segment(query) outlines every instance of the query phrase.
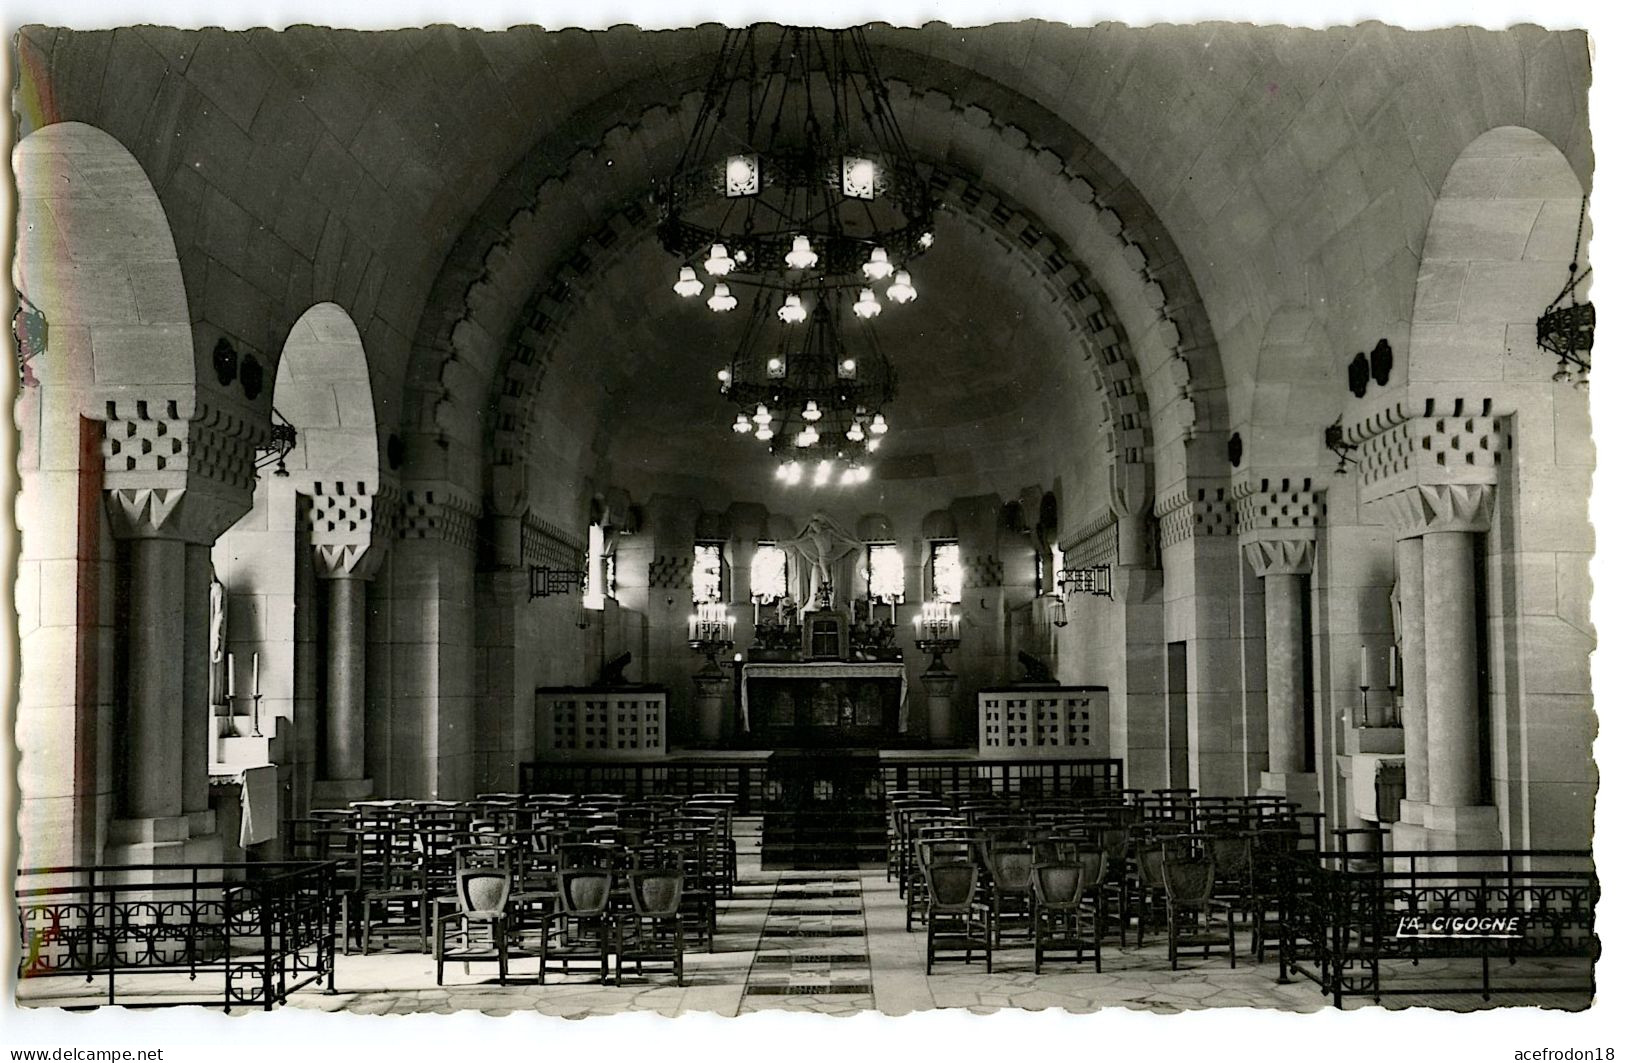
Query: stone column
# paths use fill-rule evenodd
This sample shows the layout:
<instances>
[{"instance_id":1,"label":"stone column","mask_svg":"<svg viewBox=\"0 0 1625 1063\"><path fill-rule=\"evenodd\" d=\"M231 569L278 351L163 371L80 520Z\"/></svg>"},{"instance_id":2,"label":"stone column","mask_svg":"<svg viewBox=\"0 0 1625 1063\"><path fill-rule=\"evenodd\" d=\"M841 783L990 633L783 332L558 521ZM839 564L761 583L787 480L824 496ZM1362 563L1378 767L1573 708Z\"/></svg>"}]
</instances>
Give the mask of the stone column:
<instances>
[{"instance_id":1,"label":"stone column","mask_svg":"<svg viewBox=\"0 0 1625 1063\"><path fill-rule=\"evenodd\" d=\"M1263 579L1265 600L1267 714L1268 720L1268 770L1261 776L1260 793L1282 794L1305 807L1314 807L1318 790L1315 772L1305 770L1305 739L1304 636L1306 620L1302 604L1302 580L1313 570L1316 545L1311 539L1283 540L1259 540L1247 544L1243 550L1254 572Z\"/></svg>"},{"instance_id":2,"label":"stone column","mask_svg":"<svg viewBox=\"0 0 1625 1063\"><path fill-rule=\"evenodd\" d=\"M105 495L114 536L129 542L128 666L123 727L115 747L124 755L123 788L117 816L109 825L105 860L111 863L179 863L219 861L223 849L208 802L210 719L207 693L209 604L209 544L246 509L246 492L174 487L111 488ZM185 422L176 422L176 431L185 430Z\"/></svg>"},{"instance_id":3,"label":"stone column","mask_svg":"<svg viewBox=\"0 0 1625 1063\"><path fill-rule=\"evenodd\" d=\"M321 715L326 751L312 796L319 805L333 807L373 796L374 786L366 771L366 717L367 599L369 587L382 556L382 546L364 542L342 544L327 542L314 545L316 577L327 590L327 628L322 657L326 680L325 699Z\"/></svg>"},{"instance_id":4,"label":"stone column","mask_svg":"<svg viewBox=\"0 0 1625 1063\"><path fill-rule=\"evenodd\" d=\"M363 781L365 740L363 704L365 684L365 617L366 581L352 577L328 579L328 627L326 673L327 677L326 748L325 775L328 781Z\"/></svg>"},{"instance_id":5,"label":"stone column","mask_svg":"<svg viewBox=\"0 0 1625 1063\"><path fill-rule=\"evenodd\" d=\"M1429 799L1427 660L1424 579L1423 539L1419 536L1397 540L1395 544L1395 562L1401 598L1400 633L1404 702L1402 723L1405 764L1405 798L1401 801L1400 820L1393 826L1393 848L1400 850L1426 848L1424 811Z\"/></svg>"},{"instance_id":6,"label":"stone column","mask_svg":"<svg viewBox=\"0 0 1625 1063\"><path fill-rule=\"evenodd\" d=\"M134 818L179 817L183 811L187 768L183 735L184 673L180 665L184 650L186 544L175 539L143 538L130 542L128 704L123 745L126 751L123 816ZM205 755L204 787L207 781Z\"/></svg>"},{"instance_id":7,"label":"stone column","mask_svg":"<svg viewBox=\"0 0 1625 1063\"><path fill-rule=\"evenodd\" d=\"M210 646L212 561L210 545L188 541L184 546L185 576L184 600L186 604L183 619L185 652L181 663L183 699L181 744L183 758L188 763L210 764L213 735L213 707L209 701ZM182 806L186 813L208 812L209 806L209 777L206 769L183 774Z\"/></svg>"},{"instance_id":8,"label":"stone column","mask_svg":"<svg viewBox=\"0 0 1625 1063\"><path fill-rule=\"evenodd\" d=\"M1316 760L1306 748L1308 701L1306 686L1304 583L1316 566L1318 529L1325 523L1325 497L1308 476L1256 476L1237 476L1232 482L1243 554L1263 584L1265 644L1266 770L1260 774L1260 793L1282 795L1306 810L1329 810L1322 801ZM1317 735L1317 746L1331 743L1331 735Z\"/></svg>"},{"instance_id":9,"label":"stone column","mask_svg":"<svg viewBox=\"0 0 1625 1063\"><path fill-rule=\"evenodd\" d=\"M1411 737L1411 721L1424 713L1406 704L1406 753L1425 742L1427 791L1422 816L1429 849L1495 848L1501 844L1497 809L1482 804L1479 731L1480 690L1476 614L1478 591L1473 563L1473 535L1487 532L1494 501L1494 487L1487 484L1416 485L1386 499L1400 541L1420 539L1423 621L1424 681L1415 685L1408 661L1406 676L1407 701L1416 689L1425 691L1425 736ZM1407 654L1412 653L1408 604L1415 596L1407 593ZM1421 799L1408 791L1408 802Z\"/></svg>"}]
</instances>

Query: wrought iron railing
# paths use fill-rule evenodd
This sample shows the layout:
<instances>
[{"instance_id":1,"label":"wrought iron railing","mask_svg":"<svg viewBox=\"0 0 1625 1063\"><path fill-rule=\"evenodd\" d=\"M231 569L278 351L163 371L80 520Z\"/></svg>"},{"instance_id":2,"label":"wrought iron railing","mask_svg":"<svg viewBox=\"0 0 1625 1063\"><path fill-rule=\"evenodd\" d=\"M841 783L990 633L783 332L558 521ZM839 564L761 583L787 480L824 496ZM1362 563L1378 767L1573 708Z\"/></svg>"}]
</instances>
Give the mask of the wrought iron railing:
<instances>
[{"instance_id":1,"label":"wrought iron railing","mask_svg":"<svg viewBox=\"0 0 1625 1063\"><path fill-rule=\"evenodd\" d=\"M521 793L620 793L635 798L657 795L686 796L699 793L730 793L739 801L736 809L741 815L760 809L766 777L766 758L712 758L686 763L678 759L642 762L628 761L591 761L585 760L526 762L520 764L519 787Z\"/></svg>"},{"instance_id":2,"label":"wrought iron railing","mask_svg":"<svg viewBox=\"0 0 1625 1063\"><path fill-rule=\"evenodd\" d=\"M317 862L70 866L20 869L17 897L20 939L19 999L142 1007L189 1004L270 1009L294 991L325 978L327 992L334 992L333 965L337 900L334 864ZM183 985L142 981L138 975L186 974ZM90 995L73 988L80 976L86 985L105 978L105 993ZM29 980L60 978L61 983L37 982L34 994L27 991Z\"/></svg>"},{"instance_id":3,"label":"wrought iron railing","mask_svg":"<svg viewBox=\"0 0 1625 1063\"><path fill-rule=\"evenodd\" d=\"M883 783L887 790L918 788L949 790L985 790L991 793L1045 797L1080 796L1115 797L1123 794L1123 764L1120 759L1102 758L962 759L911 756L882 760Z\"/></svg>"},{"instance_id":4,"label":"wrought iron railing","mask_svg":"<svg viewBox=\"0 0 1625 1063\"><path fill-rule=\"evenodd\" d=\"M526 762L520 765L520 793L566 792L570 793L613 792L635 797L660 794L733 793L739 801L738 810L745 815L761 809L767 781L766 758L707 757L689 762L678 759L651 761L585 760ZM884 789L982 790L1000 794L1054 797L1073 796L1119 797L1124 793L1122 760L1113 758L968 759L911 755L884 757L880 763Z\"/></svg>"},{"instance_id":5,"label":"wrought iron railing","mask_svg":"<svg viewBox=\"0 0 1625 1063\"><path fill-rule=\"evenodd\" d=\"M1276 902L1281 923L1279 973L1283 982L1294 974L1310 978L1341 1008L1345 997L1479 993L1487 1002L1495 993L1595 995L1596 940L1594 916L1600 885L1589 850L1460 850L1369 853L1347 852L1296 852L1274 862ZM1517 963L1535 959L1568 961L1527 976Z\"/></svg>"}]
</instances>

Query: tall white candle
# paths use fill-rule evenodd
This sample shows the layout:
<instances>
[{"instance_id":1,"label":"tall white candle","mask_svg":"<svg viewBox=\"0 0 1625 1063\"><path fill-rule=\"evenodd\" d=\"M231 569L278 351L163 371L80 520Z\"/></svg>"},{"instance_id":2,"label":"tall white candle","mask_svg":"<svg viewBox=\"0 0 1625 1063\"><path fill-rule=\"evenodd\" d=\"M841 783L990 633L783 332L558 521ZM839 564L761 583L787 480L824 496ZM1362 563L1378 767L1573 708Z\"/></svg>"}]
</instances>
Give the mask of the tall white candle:
<instances>
[{"instance_id":1,"label":"tall white candle","mask_svg":"<svg viewBox=\"0 0 1625 1063\"><path fill-rule=\"evenodd\" d=\"M228 700L235 697L235 659L233 653L228 653L227 658L226 695Z\"/></svg>"},{"instance_id":2,"label":"tall white candle","mask_svg":"<svg viewBox=\"0 0 1625 1063\"><path fill-rule=\"evenodd\" d=\"M260 664L258 651L253 653L252 664L252 694L257 697L261 694L260 677Z\"/></svg>"},{"instance_id":3,"label":"tall white candle","mask_svg":"<svg viewBox=\"0 0 1625 1063\"><path fill-rule=\"evenodd\" d=\"M1391 645L1389 655L1388 686L1391 690L1398 686L1398 670L1399 670L1397 646Z\"/></svg>"},{"instance_id":4,"label":"tall white candle","mask_svg":"<svg viewBox=\"0 0 1625 1063\"><path fill-rule=\"evenodd\" d=\"M1370 688L1371 656L1369 646L1362 645L1361 650L1359 685L1362 690Z\"/></svg>"}]
</instances>

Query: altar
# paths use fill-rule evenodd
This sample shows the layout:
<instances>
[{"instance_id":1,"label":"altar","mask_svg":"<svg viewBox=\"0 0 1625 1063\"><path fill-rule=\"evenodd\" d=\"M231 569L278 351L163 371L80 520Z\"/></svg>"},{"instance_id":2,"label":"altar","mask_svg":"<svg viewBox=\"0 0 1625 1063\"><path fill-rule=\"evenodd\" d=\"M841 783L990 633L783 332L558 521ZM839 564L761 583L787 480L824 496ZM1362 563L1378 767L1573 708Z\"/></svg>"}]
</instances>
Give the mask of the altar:
<instances>
[{"instance_id":1,"label":"altar","mask_svg":"<svg viewBox=\"0 0 1625 1063\"><path fill-rule=\"evenodd\" d=\"M754 747L826 748L892 744L907 728L907 679L901 661L805 661L801 662L752 662L742 665L740 708L742 736Z\"/></svg>"}]
</instances>

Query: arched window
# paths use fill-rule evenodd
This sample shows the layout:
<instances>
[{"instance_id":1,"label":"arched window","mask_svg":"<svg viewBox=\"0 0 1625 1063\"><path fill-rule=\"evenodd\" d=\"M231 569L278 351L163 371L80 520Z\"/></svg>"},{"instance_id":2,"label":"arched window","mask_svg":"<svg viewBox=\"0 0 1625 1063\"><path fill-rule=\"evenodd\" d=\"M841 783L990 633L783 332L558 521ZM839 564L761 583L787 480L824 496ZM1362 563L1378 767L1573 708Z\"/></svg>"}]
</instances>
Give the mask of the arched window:
<instances>
[{"instance_id":1,"label":"arched window","mask_svg":"<svg viewBox=\"0 0 1625 1063\"><path fill-rule=\"evenodd\" d=\"M717 542L697 542L694 547L694 561L692 573L693 601L697 604L722 602L723 578L722 544Z\"/></svg>"},{"instance_id":2,"label":"arched window","mask_svg":"<svg viewBox=\"0 0 1625 1063\"><path fill-rule=\"evenodd\" d=\"M959 542L955 541L933 541L930 545L930 567L931 601L956 604L961 601L962 577Z\"/></svg>"},{"instance_id":3,"label":"arched window","mask_svg":"<svg viewBox=\"0 0 1625 1063\"><path fill-rule=\"evenodd\" d=\"M788 594L788 558L785 551L774 543L759 543L752 557L751 566L751 581L752 601L757 604L774 605Z\"/></svg>"},{"instance_id":4,"label":"arched window","mask_svg":"<svg viewBox=\"0 0 1625 1063\"><path fill-rule=\"evenodd\" d=\"M866 551L865 565L866 597L872 602L883 604L898 604L905 600L904 566L901 552L896 543L868 543Z\"/></svg>"}]
</instances>

